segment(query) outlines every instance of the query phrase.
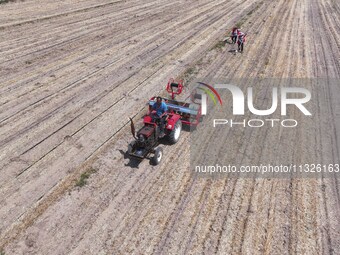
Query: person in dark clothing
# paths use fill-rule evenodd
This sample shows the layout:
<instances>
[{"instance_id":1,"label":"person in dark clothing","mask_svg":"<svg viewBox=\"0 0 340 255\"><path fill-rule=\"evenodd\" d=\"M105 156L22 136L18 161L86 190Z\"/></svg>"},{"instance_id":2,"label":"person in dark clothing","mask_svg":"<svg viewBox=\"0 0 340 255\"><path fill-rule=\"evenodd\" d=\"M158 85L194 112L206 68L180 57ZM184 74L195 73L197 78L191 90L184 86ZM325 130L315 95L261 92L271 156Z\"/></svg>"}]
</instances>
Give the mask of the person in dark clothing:
<instances>
[{"instance_id":1,"label":"person in dark clothing","mask_svg":"<svg viewBox=\"0 0 340 255\"><path fill-rule=\"evenodd\" d=\"M238 34L237 38L238 50L241 54L243 52L244 48L244 44L246 40L246 34L240 31Z\"/></svg>"}]
</instances>

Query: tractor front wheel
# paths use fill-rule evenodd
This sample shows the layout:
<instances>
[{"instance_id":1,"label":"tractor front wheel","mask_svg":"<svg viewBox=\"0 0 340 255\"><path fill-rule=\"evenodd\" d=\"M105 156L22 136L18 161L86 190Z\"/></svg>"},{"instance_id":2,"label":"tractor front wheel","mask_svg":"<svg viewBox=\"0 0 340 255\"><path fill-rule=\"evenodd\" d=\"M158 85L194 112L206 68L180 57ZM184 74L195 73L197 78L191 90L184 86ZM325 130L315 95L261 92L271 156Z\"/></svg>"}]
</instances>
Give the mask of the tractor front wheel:
<instances>
[{"instance_id":1,"label":"tractor front wheel","mask_svg":"<svg viewBox=\"0 0 340 255\"><path fill-rule=\"evenodd\" d=\"M160 147L159 147L155 149L154 155L151 159L151 163L154 165L158 165L160 163L163 156L163 149Z\"/></svg>"}]
</instances>

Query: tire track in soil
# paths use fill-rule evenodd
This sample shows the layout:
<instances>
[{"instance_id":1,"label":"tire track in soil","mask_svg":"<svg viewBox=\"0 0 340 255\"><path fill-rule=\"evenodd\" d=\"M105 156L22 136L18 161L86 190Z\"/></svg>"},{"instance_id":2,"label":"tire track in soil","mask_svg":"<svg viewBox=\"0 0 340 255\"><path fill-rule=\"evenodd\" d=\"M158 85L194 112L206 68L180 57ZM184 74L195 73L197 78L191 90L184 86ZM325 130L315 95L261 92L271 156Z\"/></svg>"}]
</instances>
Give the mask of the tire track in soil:
<instances>
[{"instance_id":1,"label":"tire track in soil","mask_svg":"<svg viewBox=\"0 0 340 255\"><path fill-rule=\"evenodd\" d=\"M315 58L320 66L315 64L314 75L317 77L324 77L337 78L339 77L339 70L338 65L334 65L335 59L339 58L339 47L336 51L333 47L334 43L332 44L334 36L330 29L331 25L324 23L322 7L321 3L313 1L311 7L312 18L311 17L314 30L318 28L319 35L317 36L313 33L313 39L315 51ZM322 177L321 182L320 189L322 193L321 201L323 206L320 209L321 218L320 221L323 226L321 229L322 239L322 251L326 253L333 253L339 245L339 240L334 237L339 235L335 229L338 229L339 223L336 219L336 214L339 214L339 193L335 191L338 190L338 181L334 176L330 179ZM331 83L331 87L321 89L321 92L328 94L326 98L330 98L334 102L331 95L339 89ZM330 103L326 113L322 112L323 116L329 116L329 120L336 120L332 107L334 104ZM327 147L327 141L329 139L320 126L319 128L320 144L326 143L323 148ZM338 139L336 139L335 148L333 148L332 157L334 161L339 161L339 152L337 144ZM333 131L336 136L336 127L332 126ZM330 201L334 201L334 197L336 198L335 203L331 203ZM321 48L315 46L321 44ZM319 10L320 11L316 14L315 10ZM322 109L321 105L318 109ZM330 141L333 145L333 140ZM323 163L325 159L322 158ZM326 224L323 222L326 220Z\"/></svg>"},{"instance_id":2,"label":"tire track in soil","mask_svg":"<svg viewBox=\"0 0 340 255\"><path fill-rule=\"evenodd\" d=\"M73 11L67 12L41 17L40 17L37 19L31 19L15 23L2 25L0 26L0 30L7 29L10 27L20 26L26 24L30 24L43 21L44 20L54 19L57 18L67 15L75 14L75 13L88 11L88 10L100 8L105 7L116 4L117 3L121 1L113 1L111 2L92 6L81 9L71 10Z\"/></svg>"}]
</instances>

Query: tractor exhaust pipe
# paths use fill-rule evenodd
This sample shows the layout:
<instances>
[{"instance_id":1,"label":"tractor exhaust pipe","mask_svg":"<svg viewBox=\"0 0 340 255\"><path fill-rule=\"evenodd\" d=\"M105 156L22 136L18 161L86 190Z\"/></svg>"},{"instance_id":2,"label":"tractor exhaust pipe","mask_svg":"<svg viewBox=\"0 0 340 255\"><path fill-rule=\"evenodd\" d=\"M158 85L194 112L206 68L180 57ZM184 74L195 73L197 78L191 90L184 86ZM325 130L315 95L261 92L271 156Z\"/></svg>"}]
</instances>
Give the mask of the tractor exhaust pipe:
<instances>
[{"instance_id":1,"label":"tractor exhaust pipe","mask_svg":"<svg viewBox=\"0 0 340 255\"><path fill-rule=\"evenodd\" d=\"M131 124L130 122L131 132L132 134L135 139L137 140L136 135L134 123L132 119L132 118L129 117Z\"/></svg>"}]
</instances>

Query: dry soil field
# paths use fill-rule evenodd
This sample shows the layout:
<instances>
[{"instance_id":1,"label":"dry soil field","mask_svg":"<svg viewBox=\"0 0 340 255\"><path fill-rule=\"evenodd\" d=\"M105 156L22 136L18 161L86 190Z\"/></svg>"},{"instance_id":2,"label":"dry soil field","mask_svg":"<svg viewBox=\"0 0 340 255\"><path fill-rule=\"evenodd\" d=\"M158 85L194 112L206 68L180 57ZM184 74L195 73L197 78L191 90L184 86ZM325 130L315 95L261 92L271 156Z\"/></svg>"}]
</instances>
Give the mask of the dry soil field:
<instances>
[{"instance_id":1,"label":"dry soil field","mask_svg":"<svg viewBox=\"0 0 340 255\"><path fill-rule=\"evenodd\" d=\"M138 164L132 163L126 155L127 145L131 138L128 117L134 117L137 122L146 109L146 101L151 95L162 93L169 77L182 77L188 80L198 77L216 76L262 78L260 77L340 79L340 2L336 0L182 0L175 1L156 0L65 0L24 0L0 4L0 248L4 254L256 254L340 254L340 185L337 178L282 179L198 178L192 175L190 168L190 132L183 132L181 139L176 145L164 147L165 157L158 167L153 166L146 160ZM236 162L259 162L270 157L303 162L308 159L318 159L326 149L331 160L339 164L340 152L339 119L340 105L337 98L340 93L340 85L319 87L318 97L324 97L332 106L316 114L316 118L327 115L330 119L326 130L322 121L306 132L296 128L283 136L281 129L260 129L255 132L234 130L224 133L225 138L230 140L228 156ZM228 51L234 46L220 44L227 30L239 22L249 35L244 54L234 55ZM76 185L84 172L89 174L86 185L80 187ZM278 138L281 144L274 150L267 144Z\"/></svg>"}]
</instances>

